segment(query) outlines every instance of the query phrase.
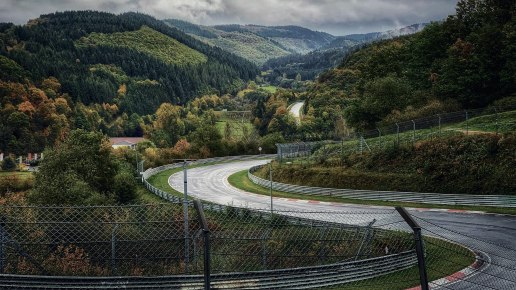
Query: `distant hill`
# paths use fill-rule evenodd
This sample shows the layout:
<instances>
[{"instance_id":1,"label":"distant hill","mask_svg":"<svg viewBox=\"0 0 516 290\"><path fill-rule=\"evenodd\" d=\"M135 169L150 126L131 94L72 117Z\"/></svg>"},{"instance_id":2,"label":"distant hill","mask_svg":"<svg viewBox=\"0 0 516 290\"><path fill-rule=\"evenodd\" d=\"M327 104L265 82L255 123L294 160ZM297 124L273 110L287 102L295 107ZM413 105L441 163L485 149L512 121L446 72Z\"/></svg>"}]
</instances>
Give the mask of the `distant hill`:
<instances>
[{"instance_id":1,"label":"distant hill","mask_svg":"<svg viewBox=\"0 0 516 290\"><path fill-rule=\"evenodd\" d=\"M352 34L344 36L338 36L331 42L327 45L321 48L322 50L334 48L348 48L360 44L379 40L388 39L405 35L413 34L422 30L429 23L419 23L396 29L386 31L382 32L376 32L361 34Z\"/></svg>"},{"instance_id":2,"label":"distant hill","mask_svg":"<svg viewBox=\"0 0 516 290\"><path fill-rule=\"evenodd\" d=\"M30 81L36 84L49 77L56 77L62 86L62 93L68 93L72 100L86 104L99 103L114 103L125 113L152 114L162 102L183 104L202 93L213 92L235 92L242 86L244 81L254 78L258 72L257 67L249 61L198 40L149 16L138 13L126 13L118 15L103 12L87 11L72 11L43 15L23 26L8 24L0 24L0 56L5 56L5 63L14 62L8 67L19 67ZM12 76L8 79L23 82L22 76L14 80Z\"/></svg>"},{"instance_id":3,"label":"distant hill","mask_svg":"<svg viewBox=\"0 0 516 290\"><path fill-rule=\"evenodd\" d=\"M269 60L263 64L262 69L272 71L269 75L269 81L273 82L279 76L286 74L287 77L292 79L299 73L303 80L310 79L314 79L317 75L326 70L336 66L341 63L342 59L351 51L359 49L363 45L376 41L412 34L421 31L428 23L422 24L415 24L401 28L382 32L375 32L363 34L354 34L336 37L329 43L317 49L306 54L295 54L272 59Z\"/></svg>"},{"instance_id":4,"label":"distant hill","mask_svg":"<svg viewBox=\"0 0 516 290\"><path fill-rule=\"evenodd\" d=\"M333 35L296 26L276 26L244 25L232 24L228 25L206 26L193 24L185 21L174 19L166 19L165 23L182 31L206 43L218 47L247 59L258 65L261 65L270 59L295 54L304 54L322 47L332 42L336 38Z\"/></svg>"},{"instance_id":5,"label":"distant hill","mask_svg":"<svg viewBox=\"0 0 516 290\"><path fill-rule=\"evenodd\" d=\"M446 112L485 107L491 105L512 107L516 100L516 14L516 1L493 1L462 1L457 7L456 14L448 17L445 21L428 24L421 32L413 34L375 42L347 55L339 65L319 75L318 79L308 91L308 105L313 107L313 118L326 120L312 130L331 132L337 128L335 120L343 116L347 126L364 130L375 128L379 124L390 124Z\"/></svg>"}]
</instances>

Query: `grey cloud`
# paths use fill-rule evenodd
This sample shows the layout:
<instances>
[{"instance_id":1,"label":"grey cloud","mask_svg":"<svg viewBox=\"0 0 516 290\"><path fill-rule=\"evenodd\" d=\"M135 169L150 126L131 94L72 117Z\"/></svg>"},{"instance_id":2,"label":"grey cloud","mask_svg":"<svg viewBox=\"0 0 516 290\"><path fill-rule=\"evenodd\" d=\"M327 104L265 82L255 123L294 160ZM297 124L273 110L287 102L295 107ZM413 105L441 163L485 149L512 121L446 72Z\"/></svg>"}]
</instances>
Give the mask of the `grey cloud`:
<instances>
[{"instance_id":1,"label":"grey cloud","mask_svg":"<svg viewBox=\"0 0 516 290\"><path fill-rule=\"evenodd\" d=\"M440 20L453 13L457 0L339 0L219 0L78 0L74 1L66 0L3 0L0 4L0 22L7 22L23 23L42 14L66 10L82 10L86 9L107 11L117 13L132 11L137 11L149 14L161 19L166 18L177 18L205 25L233 23L248 24L279 25L293 24L337 34L356 33L385 30L414 23Z\"/></svg>"}]
</instances>

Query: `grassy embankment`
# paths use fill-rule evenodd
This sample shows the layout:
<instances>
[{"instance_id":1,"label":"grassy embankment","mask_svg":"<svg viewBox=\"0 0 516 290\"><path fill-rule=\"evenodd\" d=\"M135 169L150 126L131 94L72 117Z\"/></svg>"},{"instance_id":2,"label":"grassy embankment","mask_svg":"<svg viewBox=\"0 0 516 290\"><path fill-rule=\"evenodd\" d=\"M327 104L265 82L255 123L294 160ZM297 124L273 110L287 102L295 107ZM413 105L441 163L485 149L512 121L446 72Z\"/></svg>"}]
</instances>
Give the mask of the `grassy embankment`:
<instances>
[{"instance_id":1,"label":"grassy embankment","mask_svg":"<svg viewBox=\"0 0 516 290\"><path fill-rule=\"evenodd\" d=\"M287 165L274 164L273 173L274 181L293 184L326 187L380 190L480 194L516 194L514 154L516 143L515 136L511 134L503 136L490 134L467 136L454 136L432 140L416 142L416 146L389 147L385 149L361 154L356 153L318 164L295 163ZM477 210L495 213L516 214L516 209L479 206L438 205L415 203L361 200L324 196L308 196L274 191L274 196L293 198L362 204L433 208L448 208L468 210ZM269 190L254 184L247 178L247 171L242 171L230 176L229 181L233 186L250 192L269 195ZM255 174L268 179L268 168L264 167Z\"/></svg>"}]
</instances>

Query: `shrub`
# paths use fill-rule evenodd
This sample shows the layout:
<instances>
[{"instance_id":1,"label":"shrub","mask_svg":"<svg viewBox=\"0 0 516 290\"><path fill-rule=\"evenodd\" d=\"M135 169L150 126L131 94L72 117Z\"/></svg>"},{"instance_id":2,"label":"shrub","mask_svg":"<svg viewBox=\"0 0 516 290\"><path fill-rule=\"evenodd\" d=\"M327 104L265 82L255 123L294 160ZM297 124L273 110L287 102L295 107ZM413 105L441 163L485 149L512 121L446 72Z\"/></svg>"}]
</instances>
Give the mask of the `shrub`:
<instances>
[{"instance_id":1,"label":"shrub","mask_svg":"<svg viewBox=\"0 0 516 290\"><path fill-rule=\"evenodd\" d=\"M8 171L12 171L16 170L17 166L14 160L10 157L6 157L3 161L1 165L3 165L0 167L4 170Z\"/></svg>"},{"instance_id":2,"label":"shrub","mask_svg":"<svg viewBox=\"0 0 516 290\"><path fill-rule=\"evenodd\" d=\"M127 172L123 172L116 175L114 179L114 190L117 197L118 202L122 203L126 203L131 201L136 198L136 184L135 177L131 174Z\"/></svg>"}]
</instances>

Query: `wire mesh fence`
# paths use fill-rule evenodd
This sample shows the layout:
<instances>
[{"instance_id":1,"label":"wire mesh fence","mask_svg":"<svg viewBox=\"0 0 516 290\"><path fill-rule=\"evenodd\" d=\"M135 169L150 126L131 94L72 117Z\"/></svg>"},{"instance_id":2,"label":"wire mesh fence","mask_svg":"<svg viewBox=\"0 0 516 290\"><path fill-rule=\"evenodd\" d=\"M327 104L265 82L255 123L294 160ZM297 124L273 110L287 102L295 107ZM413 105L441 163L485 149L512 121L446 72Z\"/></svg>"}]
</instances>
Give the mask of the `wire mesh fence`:
<instances>
[{"instance_id":1,"label":"wire mesh fence","mask_svg":"<svg viewBox=\"0 0 516 290\"><path fill-rule=\"evenodd\" d=\"M485 108L448 113L381 126L368 131L354 132L344 136L332 136L332 132L326 132L326 137L330 140L305 142L297 142L277 144L277 156L280 161L292 159L320 159L325 160L329 158L357 152L371 151L391 146L398 146L402 144L413 144L418 141L440 137L467 134L477 134L481 132L489 132L495 134L512 131L516 131L516 112L514 107L489 107Z\"/></svg>"},{"instance_id":2,"label":"wire mesh fence","mask_svg":"<svg viewBox=\"0 0 516 290\"><path fill-rule=\"evenodd\" d=\"M416 286L420 283L414 234L403 218L392 208L364 210L328 211L276 211L240 208L211 204L202 205L209 234L208 241L198 212L188 203L186 224L183 205L179 203L105 207L24 207L4 206L0 208L0 286L15 281L39 285L45 276L57 285L73 283L61 276L81 278L82 288L99 286L120 285L119 277L127 277L124 286L144 285L149 289L153 285L166 285L170 288L200 289L204 286L205 258L209 257L211 285L215 288L291 289L333 287L340 289L404 289ZM442 284L451 289L471 289L463 285L473 285L478 288L485 284L496 289L513 289L515 276L514 247L494 244L467 236L416 215L424 234L428 274L431 281L438 279L464 269L470 269L453 281L434 281L435 285ZM17 275L41 275L21 279ZM493 271L483 272L487 264ZM491 279L500 278L494 285ZM453 288L455 284L464 288Z\"/></svg>"},{"instance_id":3,"label":"wire mesh fence","mask_svg":"<svg viewBox=\"0 0 516 290\"><path fill-rule=\"evenodd\" d=\"M458 227L443 220L434 218L423 213L413 213L414 217L421 226L426 237L425 242L426 250L435 253L426 257L427 270L433 274L431 278L430 286L443 289L516 289L516 245L513 238L516 233L516 228L506 227L502 224L488 224L474 223L475 217L463 216L465 226ZM475 260L456 272L450 272L449 267L468 264L464 262L470 260L471 256L475 256ZM504 220L508 225L513 224L514 219L509 217ZM445 263L445 267L437 265Z\"/></svg>"},{"instance_id":4,"label":"wire mesh fence","mask_svg":"<svg viewBox=\"0 0 516 290\"><path fill-rule=\"evenodd\" d=\"M1 240L0 269L3 273L45 275L103 276L116 275L164 275L185 273L185 245L182 208L172 204L158 204L160 205L104 207L0 207L1 219L0 236ZM191 230L198 228L195 220L188 225Z\"/></svg>"}]
</instances>

